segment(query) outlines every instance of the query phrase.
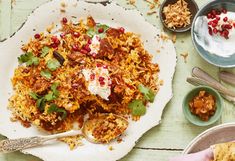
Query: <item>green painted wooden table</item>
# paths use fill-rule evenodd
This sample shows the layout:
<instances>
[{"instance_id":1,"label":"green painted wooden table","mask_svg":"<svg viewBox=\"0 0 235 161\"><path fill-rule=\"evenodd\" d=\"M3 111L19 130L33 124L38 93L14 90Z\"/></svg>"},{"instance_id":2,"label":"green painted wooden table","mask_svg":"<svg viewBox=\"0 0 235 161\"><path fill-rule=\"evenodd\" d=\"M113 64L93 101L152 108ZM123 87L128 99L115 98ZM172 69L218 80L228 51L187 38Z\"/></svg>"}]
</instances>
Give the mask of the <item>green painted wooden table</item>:
<instances>
[{"instance_id":1,"label":"green painted wooden table","mask_svg":"<svg viewBox=\"0 0 235 161\"><path fill-rule=\"evenodd\" d=\"M132 151L120 161L140 161L144 160L149 161L167 161L170 156L179 155L189 142L201 132L209 128L210 127L198 127L191 124L185 119L182 110L182 100L186 93L188 91L194 87L186 83L186 77L190 75L191 71L194 66L198 66L217 77L217 72L222 69L214 66L213 66L204 61L197 53L192 44L191 39L190 32L181 34L177 34L177 39L175 45L178 57L178 60L173 85L174 97L166 107L163 114L161 124L147 132L139 141ZM47 2L49 0L0 0L0 40L8 37L18 29L23 23L30 12L42 4ZM162 28L158 14L148 15L149 8L148 3L144 0L137 0L136 4L136 8L127 4L127 0L115 0L122 6L128 8L138 9L148 21L157 27ZM32 156L23 154L16 152L17 153L5 154L0 154L0 161L38 161L40 160ZM222 118L214 125L223 123L235 121L235 113L233 105L224 100L224 108ZM185 64L183 57L179 55L186 52L190 53ZM202 4L209 0L196 0L199 6L204 5ZM1 140L5 137L0 137ZM171 33L167 32L170 36Z\"/></svg>"}]
</instances>

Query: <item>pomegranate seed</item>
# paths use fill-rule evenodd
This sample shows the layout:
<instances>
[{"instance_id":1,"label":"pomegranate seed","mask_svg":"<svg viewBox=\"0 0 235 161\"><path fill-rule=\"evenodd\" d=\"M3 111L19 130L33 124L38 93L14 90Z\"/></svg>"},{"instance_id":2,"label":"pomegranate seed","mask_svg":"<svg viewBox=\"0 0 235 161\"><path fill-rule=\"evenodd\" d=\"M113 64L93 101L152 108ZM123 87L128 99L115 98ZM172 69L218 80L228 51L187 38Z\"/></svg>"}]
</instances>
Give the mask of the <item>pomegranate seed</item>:
<instances>
[{"instance_id":1,"label":"pomegranate seed","mask_svg":"<svg viewBox=\"0 0 235 161\"><path fill-rule=\"evenodd\" d=\"M224 28L228 29L232 29L233 28L232 25L228 24L226 24L225 23Z\"/></svg>"},{"instance_id":2,"label":"pomegranate seed","mask_svg":"<svg viewBox=\"0 0 235 161\"><path fill-rule=\"evenodd\" d=\"M228 39L229 31L228 30L224 30L223 33L222 33L225 38Z\"/></svg>"},{"instance_id":3,"label":"pomegranate seed","mask_svg":"<svg viewBox=\"0 0 235 161\"><path fill-rule=\"evenodd\" d=\"M83 54L88 54L88 51L83 49L82 49L79 51Z\"/></svg>"},{"instance_id":4,"label":"pomegranate seed","mask_svg":"<svg viewBox=\"0 0 235 161\"><path fill-rule=\"evenodd\" d=\"M76 32L75 33L74 31L73 36L77 38L80 37L80 33Z\"/></svg>"},{"instance_id":5,"label":"pomegranate seed","mask_svg":"<svg viewBox=\"0 0 235 161\"><path fill-rule=\"evenodd\" d=\"M106 85L105 84L105 82L101 81L100 84L102 86Z\"/></svg>"},{"instance_id":6,"label":"pomegranate seed","mask_svg":"<svg viewBox=\"0 0 235 161\"><path fill-rule=\"evenodd\" d=\"M215 12L217 11L213 9L211 12L214 16L218 13Z\"/></svg>"},{"instance_id":7,"label":"pomegranate seed","mask_svg":"<svg viewBox=\"0 0 235 161\"><path fill-rule=\"evenodd\" d=\"M122 34L123 33L125 32L125 29L122 27L120 27L119 30Z\"/></svg>"},{"instance_id":8,"label":"pomegranate seed","mask_svg":"<svg viewBox=\"0 0 235 161\"><path fill-rule=\"evenodd\" d=\"M106 79L104 77L100 76L99 78L99 82L102 82Z\"/></svg>"},{"instance_id":9,"label":"pomegranate seed","mask_svg":"<svg viewBox=\"0 0 235 161\"><path fill-rule=\"evenodd\" d=\"M57 36L52 36L51 39L54 43L55 42L58 40Z\"/></svg>"},{"instance_id":10,"label":"pomegranate seed","mask_svg":"<svg viewBox=\"0 0 235 161\"><path fill-rule=\"evenodd\" d=\"M210 12L209 14L208 12L207 17L209 19L213 18L210 16L212 16Z\"/></svg>"},{"instance_id":11,"label":"pomegranate seed","mask_svg":"<svg viewBox=\"0 0 235 161\"><path fill-rule=\"evenodd\" d=\"M223 20L225 22L227 22L228 18L229 17L224 17Z\"/></svg>"},{"instance_id":12,"label":"pomegranate seed","mask_svg":"<svg viewBox=\"0 0 235 161\"><path fill-rule=\"evenodd\" d=\"M216 19L212 21L214 22L212 23L215 23L217 25L218 24L218 20Z\"/></svg>"},{"instance_id":13,"label":"pomegranate seed","mask_svg":"<svg viewBox=\"0 0 235 161\"><path fill-rule=\"evenodd\" d=\"M40 37L40 33L39 35L38 33L34 35L35 40L36 39L39 39Z\"/></svg>"},{"instance_id":14,"label":"pomegranate seed","mask_svg":"<svg viewBox=\"0 0 235 161\"><path fill-rule=\"evenodd\" d=\"M212 28L210 27L208 27L208 31L210 35L214 34L212 32Z\"/></svg>"},{"instance_id":15,"label":"pomegranate seed","mask_svg":"<svg viewBox=\"0 0 235 161\"><path fill-rule=\"evenodd\" d=\"M212 14L211 17L211 19L214 19L215 17L216 16Z\"/></svg>"},{"instance_id":16,"label":"pomegranate seed","mask_svg":"<svg viewBox=\"0 0 235 161\"><path fill-rule=\"evenodd\" d=\"M222 13L226 14L227 12L227 10L226 9L222 9Z\"/></svg>"},{"instance_id":17,"label":"pomegranate seed","mask_svg":"<svg viewBox=\"0 0 235 161\"><path fill-rule=\"evenodd\" d=\"M214 35L215 34L219 33L218 32L218 31L215 27L213 30Z\"/></svg>"},{"instance_id":18,"label":"pomegranate seed","mask_svg":"<svg viewBox=\"0 0 235 161\"><path fill-rule=\"evenodd\" d=\"M66 24L68 21L66 17L63 17L62 19L62 23Z\"/></svg>"},{"instance_id":19,"label":"pomegranate seed","mask_svg":"<svg viewBox=\"0 0 235 161\"><path fill-rule=\"evenodd\" d=\"M90 39L89 38L87 43L89 44L92 44L92 40Z\"/></svg>"},{"instance_id":20,"label":"pomegranate seed","mask_svg":"<svg viewBox=\"0 0 235 161\"><path fill-rule=\"evenodd\" d=\"M99 28L98 31L99 33L103 33L104 31L104 29L103 28Z\"/></svg>"},{"instance_id":21,"label":"pomegranate seed","mask_svg":"<svg viewBox=\"0 0 235 161\"><path fill-rule=\"evenodd\" d=\"M65 33L61 33L60 36L62 38L64 38L66 34Z\"/></svg>"},{"instance_id":22,"label":"pomegranate seed","mask_svg":"<svg viewBox=\"0 0 235 161\"><path fill-rule=\"evenodd\" d=\"M83 46L83 50L84 49L88 52L92 51L91 50L89 46L89 44L85 44L87 45Z\"/></svg>"},{"instance_id":23,"label":"pomegranate seed","mask_svg":"<svg viewBox=\"0 0 235 161\"><path fill-rule=\"evenodd\" d=\"M218 16L216 16L216 20L218 20L219 22L220 18L219 16Z\"/></svg>"},{"instance_id":24,"label":"pomegranate seed","mask_svg":"<svg viewBox=\"0 0 235 161\"><path fill-rule=\"evenodd\" d=\"M60 44L60 40L58 38L54 43L58 46Z\"/></svg>"},{"instance_id":25,"label":"pomegranate seed","mask_svg":"<svg viewBox=\"0 0 235 161\"><path fill-rule=\"evenodd\" d=\"M58 45L54 43L52 44L51 45L52 48L57 48L58 46Z\"/></svg>"},{"instance_id":26,"label":"pomegranate seed","mask_svg":"<svg viewBox=\"0 0 235 161\"><path fill-rule=\"evenodd\" d=\"M208 25L212 25L213 21L210 21L209 20Z\"/></svg>"},{"instance_id":27,"label":"pomegranate seed","mask_svg":"<svg viewBox=\"0 0 235 161\"><path fill-rule=\"evenodd\" d=\"M213 22L211 26L213 27L213 28L217 26L217 24Z\"/></svg>"},{"instance_id":28,"label":"pomegranate seed","mask_svg":"<svg viewBox=\"0 0 235 161\"><path fill-rule=\"evenodd\" d=\"M90 75L90 79L93 80L95 79L95 74L94 73Z\"/></svg>"},{"instance_id":29,"label":"pomegranate seed","mask_svg":"<svg viewBox=\"0 0 235 161\"><path fill-rule=\"evenodd\" d=\"M233 27L235 28L235 23L233 23Z\"/></svg>"},{"instance_id":30,"label":"pomegranate seed","mask_svg":"<svg viewBox=\"0 0 235 161\"><path fill-rule=\"evenodd\" d=\"M103 65L103 68L106 69L108 68L107 65Z\"/></svg>"},{"instance_id":31,"label":"pomegranate seed","mask_svg":"<svg viewBox=\"0 0 235 161\"><path fill-rule=\"evenodd\" d=\"M102 64L98 63L97 64L96 66L98 67L102 67Z\"/></svg>"},{"instance_id":32,"label":"pomegranate seed","mask_svg":"<svg viewBox=\"0 0 235 161\"><path fill-rule=\"evenodd\" d=\"M79 51L79 46L76 44L75 43L72 47L73 50L75 51Z\"/></svg>"},{"instance_id":33,"label":"pomegranate seed","mask_svg":"<svg viewBox=\"0 0 235 161\"><path fill-rule=\"evenodd\" d=\"M223 31L219 31L221 37L222 35L223 37Z\"/></svg>"}]
</instances>

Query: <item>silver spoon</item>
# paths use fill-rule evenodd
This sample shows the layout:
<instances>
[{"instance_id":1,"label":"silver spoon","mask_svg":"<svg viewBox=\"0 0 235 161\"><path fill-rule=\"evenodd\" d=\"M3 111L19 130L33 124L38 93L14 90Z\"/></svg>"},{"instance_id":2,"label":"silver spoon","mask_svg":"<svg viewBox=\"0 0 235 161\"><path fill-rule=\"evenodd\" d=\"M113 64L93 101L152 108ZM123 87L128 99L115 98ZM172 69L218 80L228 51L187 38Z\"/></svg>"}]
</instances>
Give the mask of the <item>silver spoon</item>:
<instances>
[{"instance_id":1,"label":"silver spoon","mask_svg":"<svg viewBox=\"0 0 235 161\"><path fill-rule=\"evenodd\" d=\"M110 114L101 114L101 115L95 118L86 120L83 125L83 127L79 130L72 130L70 131L57 134L45 136L38 136L22 138L14 139L8 139L0 141L0 152L4 153L8 153L25 149L38 146L43 145L44 142L55 139L64 137L80 135L84 136L87 141L94 143L103 143L98 139L93 136L93 132L97 126L95 125L101 125L98 123L101 123L105 121L109 116L110 118ZM111 115L116 118L116 122L117 121L119 126L123 126L123 130L122 133L114 135L111 139L107 141L107 143L115 139L123 133L126 129L128 125L128 121L124 118L120 116L113 114Z\"/></svg>"}]
</instances>

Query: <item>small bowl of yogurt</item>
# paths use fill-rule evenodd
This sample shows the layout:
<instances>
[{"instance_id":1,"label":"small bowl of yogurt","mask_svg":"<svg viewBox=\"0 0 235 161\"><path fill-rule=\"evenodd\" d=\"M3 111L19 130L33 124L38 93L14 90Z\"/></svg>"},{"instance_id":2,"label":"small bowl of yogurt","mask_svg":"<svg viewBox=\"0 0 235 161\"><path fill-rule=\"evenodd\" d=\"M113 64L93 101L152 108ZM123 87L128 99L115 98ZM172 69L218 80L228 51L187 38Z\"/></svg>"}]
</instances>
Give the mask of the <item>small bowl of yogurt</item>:
<instances>
[{"instance_id":1,"label":"small bowl of yogurt","mask_svg":"<svg viewBox=\"0 0 235 161\"><path fill-rule=\"evenodd\" d=\"M208 3L202 7L196 15L193 21L192 29L191 31L193 44L200 55L203 58L208 62L216 66L223 67L235 67L235 1L231 0L215 0Z\"/></svg>"}]
</instances>

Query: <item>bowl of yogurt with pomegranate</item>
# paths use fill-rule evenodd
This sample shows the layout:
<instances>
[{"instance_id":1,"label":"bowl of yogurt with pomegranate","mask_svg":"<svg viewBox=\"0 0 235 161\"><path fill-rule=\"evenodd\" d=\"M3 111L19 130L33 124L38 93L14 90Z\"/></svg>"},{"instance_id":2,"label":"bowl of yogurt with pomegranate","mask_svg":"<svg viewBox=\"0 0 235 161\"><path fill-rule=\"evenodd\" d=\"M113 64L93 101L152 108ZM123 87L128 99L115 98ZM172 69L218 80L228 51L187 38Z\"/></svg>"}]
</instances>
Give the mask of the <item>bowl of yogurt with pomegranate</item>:
<instances>
[{"instance_id":1,"label":"bowl of yogurt with pomegranate","mask_svg":"<svg viewBox=\"0 0 235 161\"><path fill-rule=\"evenodd\" d=\"M223 67L235 67L235 0L215 0L208 3L200 9L194 19L191 32L192 36L193 43L196 49L203 59L204 59L208 62L216 66Z\"/></svg>"}]
</instances>

